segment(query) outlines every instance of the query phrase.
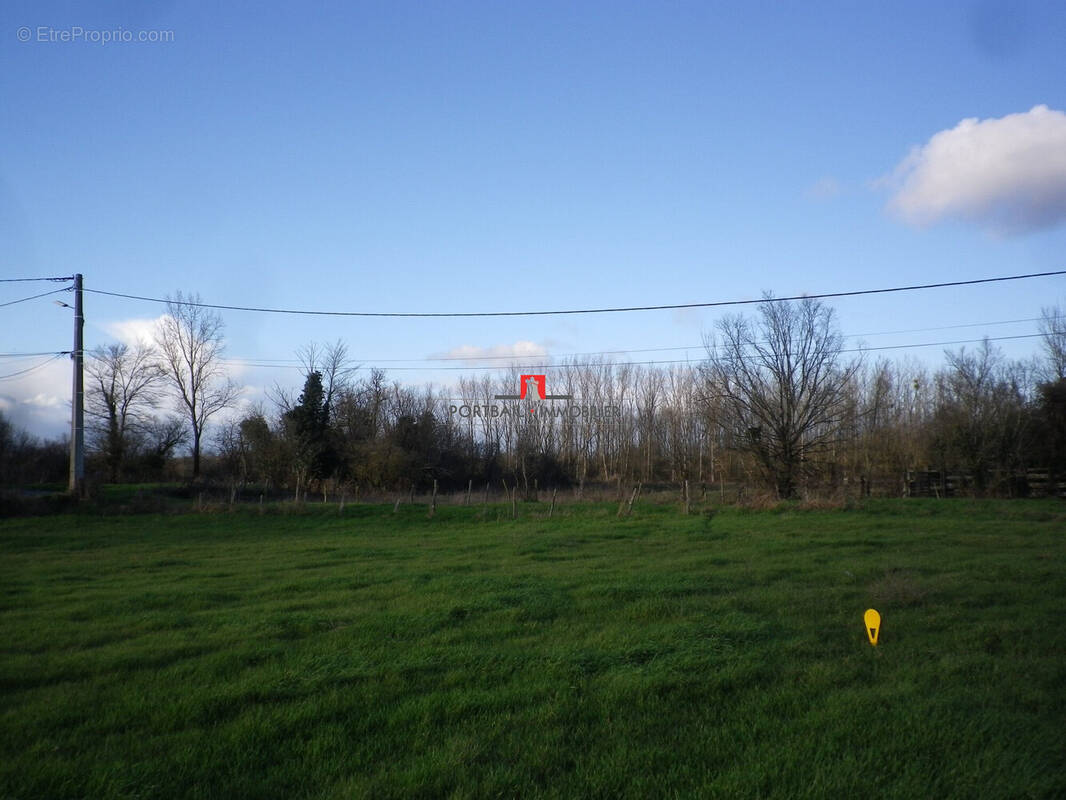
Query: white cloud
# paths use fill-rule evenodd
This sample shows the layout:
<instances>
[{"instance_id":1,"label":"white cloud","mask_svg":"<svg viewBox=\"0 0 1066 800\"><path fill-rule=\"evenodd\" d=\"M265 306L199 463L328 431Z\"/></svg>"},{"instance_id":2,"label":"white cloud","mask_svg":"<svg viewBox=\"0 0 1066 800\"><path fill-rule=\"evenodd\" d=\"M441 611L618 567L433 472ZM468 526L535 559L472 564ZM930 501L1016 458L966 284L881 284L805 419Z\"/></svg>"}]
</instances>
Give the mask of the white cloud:
<instances>
[{"instance_id":1,"label":"white cloud","mask_svg":"<svg viewBox=\"0 0 1066 800\"><path fill-rule=\"evenodd\" d=\"M121 342L134 347L139 343L151 343L154 338L154 333L159 323L166 315L162 315L153 319L135 318L105 323L102 328L111 336Z\"/></svg>"},{"instance_id":2,"label":"white cloud","mask_svg":"<svg viewBox=\"0 0 1066 800\"><path fill-rule=\"evenodd\" d=\"M533 357L545 357L549 354L544 346L530 341L517 341L512 344L503 344L486 347L482 347L471 345L461 345L442 354L434 354L434 358L444 357L463 361L468 364L485 361L504 362L510 357L517 360Z\"/></svg>"},{"instance_id":3,"label":"white cloud","mask_svg":"<svg viewBox=\"0 0 1066 800\"><path fill-rule=\"evenodd\" d=\"M3 390L0 400L0 409L11 422L37 436L50 437L60 436L67 432L70 426L71 366L68 358L54 360L31 372L0 384Z\"/></svg>"},{"instance_id":4,"label":"white cloud","mask_svg":"<svg viewBox=\"0 0 1066 800\"><path fill-rule=\"evenodd\" d=\"M927 143L914 149L883 182L895 191L887 207L907 223L924 226L945 220L959 220L972 223L993 232L1008 235L1050 228L1066 221L1066 114L1040 104L1029 111L986 120L967 118L951 129L936 133Z\"/></svg>"},{"instance_id":5,"label":"white cloud","mask_svg":"<svg viewBox=\"0 0 1066 800\"><path fill-rule=\"evenodd\" d=\"M23 398L20 402L25 405L34 406L38 408L52 408L59 407L64 401L60 399L57 395L39 392L31 397Z\"/></svg>"}]
</instances>

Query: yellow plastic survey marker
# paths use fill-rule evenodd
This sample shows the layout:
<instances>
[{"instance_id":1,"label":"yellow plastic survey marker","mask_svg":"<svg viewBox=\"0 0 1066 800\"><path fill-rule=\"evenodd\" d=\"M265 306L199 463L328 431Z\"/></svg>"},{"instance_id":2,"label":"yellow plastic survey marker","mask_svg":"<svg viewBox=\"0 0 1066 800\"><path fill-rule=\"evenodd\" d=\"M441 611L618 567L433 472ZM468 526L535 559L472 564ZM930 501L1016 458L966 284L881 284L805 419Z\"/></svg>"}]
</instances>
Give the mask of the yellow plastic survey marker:
<instances>
[{"instance_id":1,"label":"yellow plastic survey marker","mask_svg":"<svg viewBox=\"0 0 1066 800\"><path fill-rule=\"evenodd\" d=\"M864 622L871 645L876 646L878 641L878 637L881 620L879 612L874 609L868 609L864 614Z\"/></svg>"}]
</instances>

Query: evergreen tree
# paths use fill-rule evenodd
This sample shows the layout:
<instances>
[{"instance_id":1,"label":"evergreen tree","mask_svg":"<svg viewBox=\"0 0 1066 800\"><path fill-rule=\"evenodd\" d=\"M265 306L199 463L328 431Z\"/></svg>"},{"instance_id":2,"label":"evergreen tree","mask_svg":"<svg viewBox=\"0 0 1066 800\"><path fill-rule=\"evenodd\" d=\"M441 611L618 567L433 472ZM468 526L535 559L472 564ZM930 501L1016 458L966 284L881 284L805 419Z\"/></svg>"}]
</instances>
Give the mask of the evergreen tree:
<instances>
[{"instance_id":1,"label":"evergreen tree","mask_svg":"<svg viewBox=\"0 0 1066 800\"><path fill-rule=\"evenodd\" d=\"M295 406L285 414L285 429L293 447L293 465L297 479L296 493L298 497L302 487L306 490L306 484L313 480L320 480L330 475L336 467L336 452L331 442L330 419L330 409L324 393L321 372L313 371L307 375L303 390Z\"/></svg>"}]
</instances>

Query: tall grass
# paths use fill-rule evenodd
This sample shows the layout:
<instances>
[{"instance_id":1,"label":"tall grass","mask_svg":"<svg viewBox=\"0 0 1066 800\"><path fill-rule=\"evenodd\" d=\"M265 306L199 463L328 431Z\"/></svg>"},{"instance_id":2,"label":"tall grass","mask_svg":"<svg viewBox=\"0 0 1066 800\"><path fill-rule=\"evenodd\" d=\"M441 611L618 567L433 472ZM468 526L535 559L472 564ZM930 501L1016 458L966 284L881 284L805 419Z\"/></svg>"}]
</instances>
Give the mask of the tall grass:
<instances>
[{"instance_id":1,"label":"tall grass","mask_svg":"<svg viewBox=\"0 0 1066 800\"><path fill-rule=\"evenodd\" d=\"M1066 797L1066 751L1061 740L1066 712L1066 508L1056 503L882 501L847 510L779 506L680 515L676 508L638 503L630 517L617 517L617 503L561 506L548 521L545 505L524 504L519 521L510 520L510 505L441 506L432 520L419 506L322 505L261 514L254 508L218 514L69 515L0 521L0 797L326 798L343 797ZM873 605L884 617L879 647L867 644L861 613Z\"/></svg>"}]
</instances>

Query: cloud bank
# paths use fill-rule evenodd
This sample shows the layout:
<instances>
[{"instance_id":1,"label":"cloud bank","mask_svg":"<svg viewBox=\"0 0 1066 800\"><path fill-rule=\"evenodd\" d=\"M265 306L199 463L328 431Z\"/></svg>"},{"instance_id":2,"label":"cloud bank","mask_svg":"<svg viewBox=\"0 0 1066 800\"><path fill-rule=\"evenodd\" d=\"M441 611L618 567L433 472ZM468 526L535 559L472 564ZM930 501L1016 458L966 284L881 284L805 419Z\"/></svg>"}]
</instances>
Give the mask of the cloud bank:
<instances>
[{"instance_id":1,"label":"cloud bank","mask_svg":"<svg viewBox=\"0 0 1066 800\"><path fill-rule=\"evenodd\" d=\"M1000 235L1016 235L1054 227L1066 221L1066 114L1039 104L1029 111L986 120L964 119L951 129L938 132L923 145L914 149L883 182L895 190L887 208L906 223L922 227L945 221L964 221Z\"/></svg>"},{"instance_id":2,"label":"cloud bank","mask_svg":"<svg viewBox=\"0 0 1066 800\"><path fill-rule=\"evenodd\" d=\"M105 323L103 327L108 334L119 341L130 346L135 346L141 343L150 343L154 341L154 333L159 323L166 315L150 319L140 318L135 318Z\"/></svg>"},{"instance_id":3,"label":"cloud bank","mask_svg":"<svg viewBox=\"0 0 1066 800\"><path fill-rule=\"evenodd\" d=\"M17 427L24 428L35 435L51 438L68 434L70 429L71 367L69 359L63 358L53 361L36 370L5 383L0 392L0 411Z\"/></svg>"},{"instance_id":4,"label":"cloud bank","mask_svg":"<svg viewBox=\"0 0 1066 800\"><path fill-rule=\"evenodd\" d=\"M547 351L544 346L530 341L521 340L510 344L502 344L489 347L480 347L472 345L463 345L452 349L443 354L436 354L435 358L446 358L462 360L469 364L489 360L498 363L510 358L519 359L533 357L543 357L547 355Z\"/></svg>"}]
</instances>

